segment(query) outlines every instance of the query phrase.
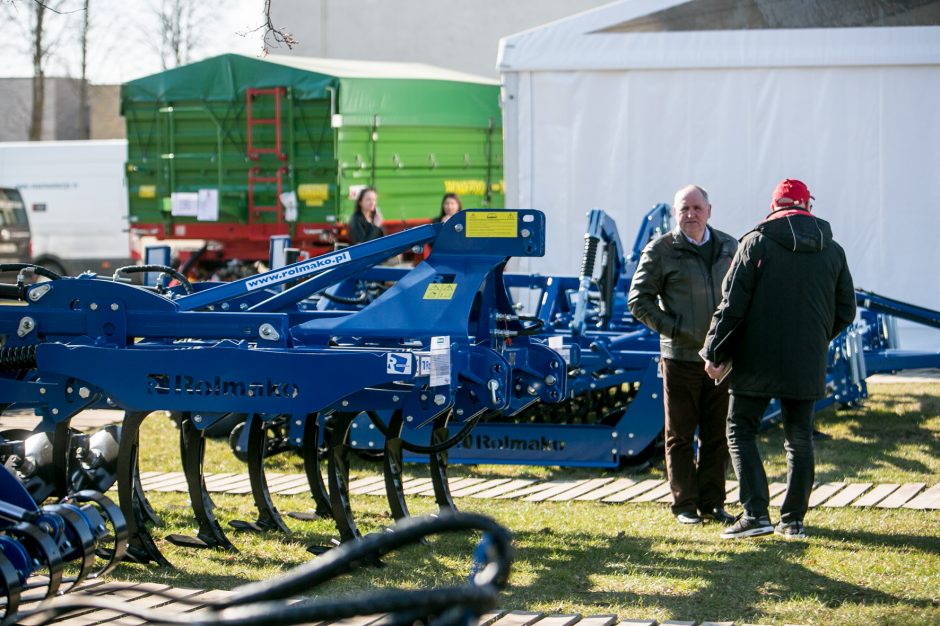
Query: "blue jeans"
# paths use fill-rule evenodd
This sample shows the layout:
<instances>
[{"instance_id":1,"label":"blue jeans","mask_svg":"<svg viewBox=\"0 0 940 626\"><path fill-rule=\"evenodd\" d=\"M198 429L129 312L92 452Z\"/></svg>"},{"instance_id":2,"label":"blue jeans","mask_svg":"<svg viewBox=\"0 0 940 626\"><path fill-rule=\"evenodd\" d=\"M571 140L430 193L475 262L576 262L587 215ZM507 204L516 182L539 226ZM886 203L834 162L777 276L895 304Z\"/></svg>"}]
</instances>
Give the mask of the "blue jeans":
<instances>
[{"instance_id":1,"label":"blue jeans","mask_svg":"<svg viewBox=\"0 0 940 626\"><path fill-rule=\"evenodd\" d=\"M740 499L746 514L751 517L768 516L769 490L766 475L757 445L756 439L761 419L771 398L731 395L727 429L729 449L735 473L739 481ZM781 402L787 463L787 489L781 511L781 522L802 521L806 513L815 477L813 437L815 400L801 400L783 399Z\"/></svg>"}]
</instances>

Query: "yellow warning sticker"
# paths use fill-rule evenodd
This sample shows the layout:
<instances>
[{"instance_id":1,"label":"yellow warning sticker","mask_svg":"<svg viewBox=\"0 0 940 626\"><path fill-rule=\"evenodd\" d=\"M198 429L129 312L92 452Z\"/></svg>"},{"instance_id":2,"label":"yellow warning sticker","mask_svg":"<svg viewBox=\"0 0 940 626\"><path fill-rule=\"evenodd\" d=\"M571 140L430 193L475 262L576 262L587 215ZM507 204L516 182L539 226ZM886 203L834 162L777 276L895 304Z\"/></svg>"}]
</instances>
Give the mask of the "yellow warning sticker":
<instances>
[{"instance_id":1,"label":"yellow warning sticker","mask_svg":"<svg viewBox=\"0 0 940 626\"><path fill-rule=\"evenodd\" d=\"M494 211L490 212L477 212L467 213L466 220L466 237L471 238L491 237L498 238L514 238L518 236L518 228L517 223L518 215L516 211Z\"/></svg>"},{"instance_id":2,"label":"yellow warning sticker","mask_svg":"<svg viewBox=\"0 0 940 626\"><path fill-rule=\"evenodd\" d=\"M139 198L144 199L151 199L156 197L156 185L140 185L138 193L139 193Z\"/></svg>"},{"instance_id":3,"label":"yellow warning sticker","mask_svg":"<svg viewBox=\"0 0 940 626\"><path fill-rule=\"evenodd\" d=\"M305 202L306 206L322 206L329 197L329 186L326 184L299 184L297 194L299 198Z\"/></svg>"},{"instance_id":4,"label":"yellow warning sticker","mask_svg":"<svg viewBox=\"0 0 940 626\"><path fill-rule=\"evenodd\" d=\"M449 300L453 298L457 285L456 283L432 283L427 286L423 299L432 300Z\"/></svg>"}]
</instances>

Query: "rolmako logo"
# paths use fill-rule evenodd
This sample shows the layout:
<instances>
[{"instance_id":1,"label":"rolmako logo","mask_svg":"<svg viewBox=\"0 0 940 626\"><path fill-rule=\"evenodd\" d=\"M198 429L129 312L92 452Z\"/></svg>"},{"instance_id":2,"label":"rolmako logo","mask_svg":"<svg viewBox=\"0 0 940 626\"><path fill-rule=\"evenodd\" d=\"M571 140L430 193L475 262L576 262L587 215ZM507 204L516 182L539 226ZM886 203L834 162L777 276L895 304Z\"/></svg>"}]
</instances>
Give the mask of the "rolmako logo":
<instances>
[{"instance_id":1,"label":"rolmako logo","mask_svg":"<svg viewBox=\"0 0 940 626\"><path fill-rule=\"evenodd\" d=\"M566 442L562 440L549 439L543 436L539 438L514 438L507 435L500 436L476 435L470 434L457 446L466 449L493 450L504 450L554 452L565 450Z\"/></svg>"},{"instance_id":2,"label":"rolmako logo","mask_svg":"<svg viewBox=\"0 0 940 626\"><path fill-rule=\"evenodd\" d=\"M278 284L286 280L300 278L319 271L343 264L350 260L352 255L347 251L334 253L313 258L307 261L286 267L282 269L262 274L247 280L244 284L247 291L252 291L270 285Z\"/></svg>"},{"instance_id":3,"label":"rolmako logo","mask_svg":"<svg viewBox=\"0 0 940 626\"><path fill-rule=\"evenodd\" d=\"M253 381L227 380L217 376L208 380L188 375L153 373L148 375L147 386L147 395L164 395L218 397L256 397L293 399L299 397L299 386L295 383L274 381L270 377L263 381Z\"/></svg>"}]
</instances>

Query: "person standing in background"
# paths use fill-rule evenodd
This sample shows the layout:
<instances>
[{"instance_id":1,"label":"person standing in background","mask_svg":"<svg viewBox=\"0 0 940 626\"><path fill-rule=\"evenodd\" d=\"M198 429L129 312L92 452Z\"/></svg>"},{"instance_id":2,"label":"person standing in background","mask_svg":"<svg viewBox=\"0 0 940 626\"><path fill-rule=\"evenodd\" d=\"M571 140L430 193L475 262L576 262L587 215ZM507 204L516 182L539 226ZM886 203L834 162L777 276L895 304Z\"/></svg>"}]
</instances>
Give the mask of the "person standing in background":
<instances>
[{"instance_id":1,"label":"person standing in background","mask_svg":"<svg viewBox=\"0 0 940 626\"><path fill-rule=\"evenodd\" d=\"M356 208L350 219L348 230L349 239L351 244L358 244L384 236L382 215L377 205L377 194L375 189L371 187L365 187L359 192L356 202Z\"/></svg>"}]
</instances>

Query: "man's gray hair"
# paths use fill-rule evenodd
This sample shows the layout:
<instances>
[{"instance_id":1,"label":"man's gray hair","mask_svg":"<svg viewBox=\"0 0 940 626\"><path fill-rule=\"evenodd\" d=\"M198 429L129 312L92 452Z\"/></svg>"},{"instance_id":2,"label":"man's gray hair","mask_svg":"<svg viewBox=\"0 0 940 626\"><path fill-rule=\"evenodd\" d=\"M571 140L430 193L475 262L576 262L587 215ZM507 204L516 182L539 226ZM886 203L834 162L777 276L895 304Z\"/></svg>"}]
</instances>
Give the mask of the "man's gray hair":
<instances>
[{"instance_id":1,"label":"man's gray hair","mask_svg":"<svg viewBox=\"0 0 940 626\"><path fill-rule=\"evenodd\" d=\"M708 193L706 189L698 185L690 184L683 187L677 191L674 197L674 205L678 203L679 198L692 190L698 190L701 194L706 204L708 204L709 200Z\"/></svg>"}]
</instances>

